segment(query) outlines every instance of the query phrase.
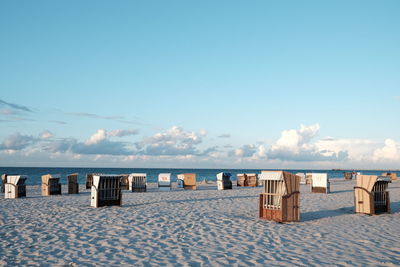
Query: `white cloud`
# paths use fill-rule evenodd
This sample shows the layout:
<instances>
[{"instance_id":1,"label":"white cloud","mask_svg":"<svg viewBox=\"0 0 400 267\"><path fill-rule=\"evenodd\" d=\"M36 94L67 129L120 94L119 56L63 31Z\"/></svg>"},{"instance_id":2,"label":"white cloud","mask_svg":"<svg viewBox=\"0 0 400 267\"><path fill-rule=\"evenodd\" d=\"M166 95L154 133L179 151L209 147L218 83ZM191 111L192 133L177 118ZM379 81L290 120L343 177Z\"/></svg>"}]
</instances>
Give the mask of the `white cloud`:
<instances>
[{"instance_id":1,"label":"white cloud","mask_svg":"<svg viewBox=\"0 0 400 267\"><path fill-rule=\"evenodd\" d=\"M86 145L93 145L105 140L107 138L107 134L106 130L102 129L98 129L95 134L94 134L88 139L85 142Z\"/></svg>"},{"instance_id":2,"label":"white cloud","mask_svg":"<svg viewBox=\"0 0 400 267\"><path fill-rule=\"evenodd\" d=\"M116 130L111 131L107 134L110 136L118 137L122 137L126 136L135 135L139 133L139 131L135 129L127 130L118 129Z\"/></svg>"},{"instance_id":3,"label":"white cloud","mask_svg":"<svg viewBox=\"0 0 400 267\"><path fill-rule=\"evenodd\" d=\"M22 135L19 133L15 133L11 135L10 135L4 139L2 143L0 145L0 150L19 150L23 149L36 142L37 140L38 139L30 135Z\"/></svg>"},{"instance_id":4,"label":"white cloud","mask_svg":"<svg viewBox=\"0 0 400 267\"><path fill-rule=\"evenodd\" d=\"M391 139L386 139L384 143L384 147L376 149L373 154L373 160L378 162L383 161L400 161L400 144L395 141Z\"/></svg>"},{"instance_id":5,"label":"white cloud","mask_svg":"<svg viewBox=\"0 0 400 267\"><path fill-rule=\"evenodd\" d=\"M196 146L202 143L202 137L206 135L206 132L203 130L197 133L192 131L185 131L180 127L174 126L164 132L156 133L155 135L145 138L143 141L135 143L139 154L154 155L195 155L200 153Z\"/></svg>"},{"instance_id":6,"label":"white cloud","mask_svg":"<svg viewBox=\"0 0 400 267\"><path fill-rule=\"evenodd\" d=\"M344 160L348 155L346 150L335 151L326 149L320 149L316 144L311 142L312 139L317 136L320 128L319 124L317 123L309 126L301 125L300 130L285 130L281 133L281 137L271 147L267 154L269 159L277 159L287 161L331 161Z\"/></svg>"},{"instance_id":7,"label":"white cloud","mask_svg":"<svg viewBox=\"0 0 400 267\"><path fill-rule=\"evenodd\" d=\"M217 137L219 138L229 138L232 136L229 134L222 134Z\"/></svg>"},{"instance_id":8,"label":"white cloud","mask_svg":"<svg viewBox=\"0 0 400 267\"><path fill-rule=\"evenodd\" d=\"M47 139L54 137L54 134L47 130L43 131L42 134L41 132L39 136L41 137L39 138L44 140Z\"/></svg>"}]
</instances>

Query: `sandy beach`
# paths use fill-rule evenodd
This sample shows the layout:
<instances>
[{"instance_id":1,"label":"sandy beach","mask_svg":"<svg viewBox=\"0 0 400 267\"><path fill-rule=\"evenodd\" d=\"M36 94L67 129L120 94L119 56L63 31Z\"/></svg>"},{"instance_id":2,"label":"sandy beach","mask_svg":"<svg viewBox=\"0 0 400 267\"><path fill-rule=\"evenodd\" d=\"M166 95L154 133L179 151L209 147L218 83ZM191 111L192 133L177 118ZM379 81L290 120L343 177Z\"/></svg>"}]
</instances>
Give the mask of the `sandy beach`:
<instances>
[{"instance_id":1,"label":"sandy beach","mask_svg":"<svg viewBox=\"0 0 400 267\"><path fill-rule=\"evenodd\" d=\"M148 193L123 192L123 205L99 208L90 207L90 193L81 185L79 195L69 195L41 197L39 186L27 186L28 197L19 199L0 199L0 266L38 265L43 266L108 266L113 265L160 266L309 266L331 265L342 266L400 266L400 181L389 184L392 214L373 216L354 214L353 186L356 182L339 179L331 179L331 194L310 194L308 186L301 185L301 222L281 224L258 219L258 199L261 188L241 188L234 186L233 190L218 191L215 183L199 185L197 191L185 191L174 187L172 192L158 192L155 184L150 184ZM67 192L64 184L62 192Z\"/></svg>"}]
</instances>

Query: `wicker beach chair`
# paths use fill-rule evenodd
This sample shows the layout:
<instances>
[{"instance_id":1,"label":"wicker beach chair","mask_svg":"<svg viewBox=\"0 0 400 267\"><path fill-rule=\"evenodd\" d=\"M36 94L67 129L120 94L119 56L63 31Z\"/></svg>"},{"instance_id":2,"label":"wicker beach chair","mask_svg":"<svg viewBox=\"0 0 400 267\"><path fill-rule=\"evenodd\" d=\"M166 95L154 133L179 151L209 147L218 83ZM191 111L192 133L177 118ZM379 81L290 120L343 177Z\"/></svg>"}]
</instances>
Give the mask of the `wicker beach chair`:
<instances>
[{"instance_id":1,"label":"wicker beach chair","mask_svg":"<svg viewBox=\"0 0 400 267\"><path fill-rule=\"evenodd\" d=\"M259 204L259 218L269 220L280 222L294 222L300 220L300 194L299 190L300 184L300 177L285 171L263 171L260 176L260 178L263 182L263 191L260 195Z\"/></svg>"},{"instance_id":2,"label":"wicker beach chair","mask_svg":"<svg viewBox=\"0 0 400 267\"><path fill-rule=\"evenodd\" d=\"M93 183L91 189L91 206L94 207L110 206L115 205L122 205L122 192L120 187L121 183L122 176L118 175L105 175L93 175Z\"/></svg>"},{"instance_id":3,"label":"wicker beach chair","mask_svg":"<svg viewBox=\"0 0 400 267\"><path fill-rule=\"evenodd\" d=\"M217 174L217 184L218 190L227 190L232 189L232 183L230 179L231 175L230 173L226 173L222 172Z\"/></svg>"},{"instance_id":4,"label":"wicker beach chair","mask_svg":"<svg viewBox=\"0 0 400 267\"><path fill-rule=\"evenodd\" d=\"M158 185L159 191L170 191L171 189L171 173L160 173L158 177Z\"/></svg>"},{"instance_id":5,"label":"wicker beach chair","mask_svg":"<svg viewBox=\"0 0 400 267\"><path fill-rule=\"evenodd\" d=\"M238 173L240 174L237 174L237 186L242 187L240 186L245 186L246 174L242 173Z\"/></svg>"},{"instance_id":6,"label":"wicker beach chair","mask_svg":"<svg viewBox=\"0 0 400 267\"><path fill-rule=\"evenodd\" d=\"M177 183L179 188L189 189L192 190L196 190L197 186L196 185L196 174L194 173L183 173L185 174L181 174L177 175Z\"/></svg>"},{"instance_id":7,"label":"wicker beach chair","mask_svg":"<svg viewBox=\"0 0 400 267\"><path fill-rule=\"evenodd\" d=\"M330 193L330 183L326 173L312 173L311 186L311 192L314 193Z\"/></svg>"},{"instance_id":8,"label":"wicker beach chair","mask_svg":"<svg viewBox=\"0 0 400 267\"><path fill-rule=\"evenodd\" d=\"M59 195L63 192L61 192L60 175L56 175L48 174L42 176L42 195L45 196L55 195Z\"/></svg>"},{"instance_id":9,"label":"wicker beach chair","mask_svg":"<svg viewBox=\"0 0 400 267\"><path fill-rule=\"evenodd\" d=\"M15 198L26 197L26 186L25 182L27 178L27 176L21 175L5 175L6 181L4 185L5 193L5 198Z\"/></svg>"},{"instance_id":10,"label":"wicker beach chair","mask_svg":"<svg viewBox=\"0 0 400 267\"><path fill-rule=\"evenodd\" d=\"M390 213L390 201L388 189L388 184L392 180L388 177L383 176L367 175L358 175L356 181L356 185L354 189L355 213L362 213L371 215L385 213Z\"/></svg>"},{"instance_id":11,"label":"wicker beach chair","mask_svg":"<svg viewBox=\"0 0 400 267\"><path fill-rule=\"evenodd\" d=\"M129 190L133 192L146 192L147 188L147 174L145 173L131 173L128 178L129 186Z\"/></svg>"},{"instance_id":12,"label":"wicker beach chair","mask_svg":"<svg viewBox=\"0 0 400 267\"><path fill-rule=\"evenodd\" d=\"M393 172L386 172L381 174L383 175L381 176L385 176L390 177L391 181L394 182L392 181L397 181L398 177L397 178L397 173Z\"/></svg>"},{"instance_id":13,"label":"wicker beach chair","mask_svg":"<svg viewBox=\"0 0 400 267\"><path fill-rule=\"evenodd\" d=\"M120 174L121 178L122 176L121 183L121 189L124 190L129 190L129 174Z\"/></svg>"},{"instance_id":14,"label":"wicker beach chair","mask_svg":"<svg viewBox=\"0 0 400 267\"><path fill-rule=\"evenodd\" d=\"M306 176L305 173L296 173L296 175L300 177L300 184L304 184L303 185L307 184L306 180Z\"/></svg>"},{"instance_id":15,"label":"wicker beach chair","mask_svg":"<svg viewBox=\"0 0 400 267\"><path fill-rule=\"evenodd\" d=\"M78 178L79 174L77 173L73 173L75 174L70 174L67 176L68 184L68 194L79 194L79 189Z\"/></svg>"},{"instance_id":16,"label":"wicker beach chair","mask_svg":"<svg viewBox=\"0 0 400 267\"><path fill-rule=\"evenodd\" d=\"M5 183L7 183L7 174L2 174L1 179L2 179L1 184L1 193L5 193Z\"/></svg>"},{"instance_id":17,"label":"wicker beach chair","mask_svg":"<svg viewBox=\"0 0 400 267\"><path fill-rule=\"evenodd\" d=\"M344 172L344 178L347 180L352 180L353 178L353 173L351 172Z\"/></svg>"}]
</instances>

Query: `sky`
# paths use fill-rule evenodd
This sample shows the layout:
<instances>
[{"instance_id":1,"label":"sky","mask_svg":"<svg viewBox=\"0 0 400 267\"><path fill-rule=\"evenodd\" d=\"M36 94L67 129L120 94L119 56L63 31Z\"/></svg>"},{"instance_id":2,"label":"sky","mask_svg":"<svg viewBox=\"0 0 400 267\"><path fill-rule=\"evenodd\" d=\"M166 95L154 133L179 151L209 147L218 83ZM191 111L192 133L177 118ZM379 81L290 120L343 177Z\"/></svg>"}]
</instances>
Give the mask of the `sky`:
<instances>
[{"instance_id":1,"label":"sky","mask_svg":"<svg viewBox=\"0 0 400 267\"><path fill-rule=\"evenodd\" d=\"M310 1L123 1L39 1L0 1L0 166L28 166L214 168L300 168L304 169L357 168L400 168L400 1Z\"/></svg>"}]
</instances>

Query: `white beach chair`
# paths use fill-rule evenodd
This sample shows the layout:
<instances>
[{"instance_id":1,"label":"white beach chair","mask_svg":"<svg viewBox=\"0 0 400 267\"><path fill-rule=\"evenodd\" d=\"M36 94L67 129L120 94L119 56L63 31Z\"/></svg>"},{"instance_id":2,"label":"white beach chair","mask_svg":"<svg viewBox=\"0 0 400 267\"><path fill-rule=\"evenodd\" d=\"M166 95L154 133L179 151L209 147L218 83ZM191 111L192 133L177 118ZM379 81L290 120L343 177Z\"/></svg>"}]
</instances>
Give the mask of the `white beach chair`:
<instances>
[{"instance_id":1,"label":"white beach chair","mask_svg":"<svg viewBox=\"0 0 400 267\"><path fill-rule=\"evenodd\" d=\"M170 176L171 178L171 173L160 173L158 177L158 185L159 191L171 191L171 181Z\"/></svg>"},{"instance_id":2,"label":"white beach chair","mask_svg":"<svg viewBox=\"0 0 400 267\"><path fill-rule=\"evenodd\" d=\"M116 205L122 205L122 197L121 184L122 176L118 175L93 175L93 182L91 188L91 207L98 207Z\"/></svg>"},{"instance_id":3,"label":"white beach chair","mask_svg":"<svg viewBox=\"0 0 400 267\"><path fill-rule=\"evenodd\" d=\"M184 178L185 178L183 174L178 174L177 177L177 188L184 188Z\"/></svg>"},{"instance_id":4,"label":"white beach chair","mask_svg":"<svg viewBox=\"0 0 400 267\"><path fill-rule=\"evenodd\" d=\"M330 193L330 183L328 178L327 173L312 173L311 188L311 192L316 193Z\"/></svg>"},{"instance_id":5,"label":"white beach chair","mask_svg":"<svg viewBox=\"0 0 400 267\"><path fill-rule=\"evenodd\" d=\"M27 178L27 176L21 175L6 175L6 182L4 186L5 186L5 198L15 198L26 197L26 187L25 182Z\"/></svg>"},{"instance_id":6,"label":"white beach chair","mask_svg":"<svg viewBox=\"0 0 400 267\"><path fill-rule=\"evenodd\" d=\"M129 190L133 192L146 192L147 188L147 174L145 173L133 173L129 175L128 180L129 186Z\"/></svg>"},{"instance_id":7,"label":"white beach chair","mask_svg":"<svg viewBox=\"0 0 400 267\"><path fill-rule=\"evenodd\" d=\"M232 183L230 179L231 175L230 173L226 173L222 172L217 174L217 184L218 190L225 190L232 189Z\"/></svg>"}]
</instances>

